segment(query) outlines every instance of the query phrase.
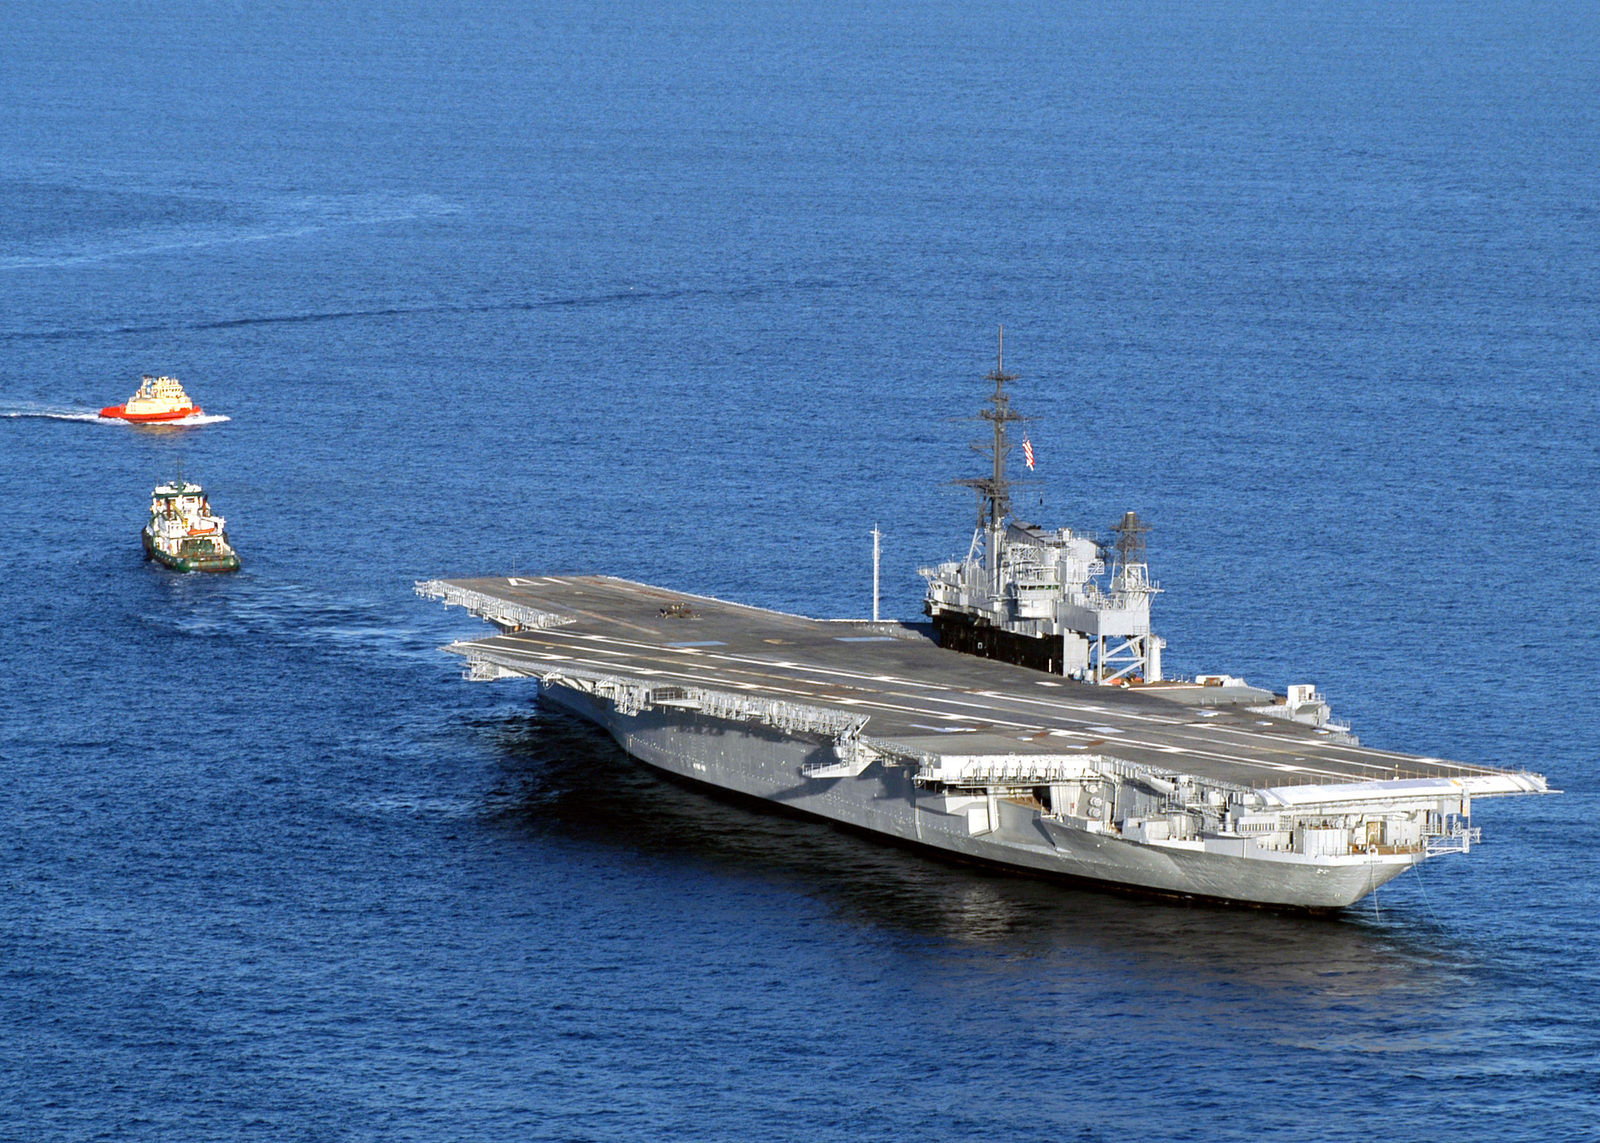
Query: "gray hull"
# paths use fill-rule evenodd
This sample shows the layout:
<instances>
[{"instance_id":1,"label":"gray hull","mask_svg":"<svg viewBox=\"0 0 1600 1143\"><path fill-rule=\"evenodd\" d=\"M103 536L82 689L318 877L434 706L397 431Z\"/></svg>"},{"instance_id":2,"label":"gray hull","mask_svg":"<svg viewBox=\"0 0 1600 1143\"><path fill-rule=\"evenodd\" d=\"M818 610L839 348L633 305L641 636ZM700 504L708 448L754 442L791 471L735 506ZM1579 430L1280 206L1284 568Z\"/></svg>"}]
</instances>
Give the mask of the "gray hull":
<instances>
[{"instance_id":1,"label":"gray hull","mask_svg":"<svg viewBox=\"0 0 1600 1143\"><path fill-rule=\"evenodd\" d=\"M625 714L612 703L581 690L546 681L542 697L606 729L633 758L674 775L972 861L1154 894L1318 911L1346 907L1404 872L1422 856L1389 855L1339 863L1315 863L1265 852L1243 838L1211 838L1187 848L1148 844L1068 826L1031 806L1005 798L956 798L918 785L911 770L874 764L856 777L807 777L805 772L834 762L831 742L820 736L804 736L687 711L649 710Z\"/></svg>"}]
</instances>

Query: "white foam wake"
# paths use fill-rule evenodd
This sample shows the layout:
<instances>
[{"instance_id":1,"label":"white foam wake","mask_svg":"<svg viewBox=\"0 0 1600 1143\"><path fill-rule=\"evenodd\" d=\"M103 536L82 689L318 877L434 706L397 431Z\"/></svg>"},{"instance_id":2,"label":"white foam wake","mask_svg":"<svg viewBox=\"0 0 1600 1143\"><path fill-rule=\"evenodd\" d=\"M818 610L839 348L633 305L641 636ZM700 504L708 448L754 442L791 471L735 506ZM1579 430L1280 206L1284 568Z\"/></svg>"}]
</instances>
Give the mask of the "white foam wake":
<instances>
[{"instance_id":1,"label":"white foam wake","mask_svg":"<svg viewBox=\"0 0 1600 1143\"><path fill-rule=\"evenodd\" d=\"M96 410L40 406L16 406L8 408L0 407L0 418L14 419L25 418L35 418L91 422L103 420Z\"/></svg>"},{"instance_id":2,"label":"white foam wake","mask_svg":"<svg viewBox=\"0 0 1600 1143\"><path fill-rule=\"evenodd\" d=\"M116 418L102 418L97 410L80 408L23 405L8 407L0 406L0 419L21 419L26 418L49 419L108 424L133 425L139 427L194 426L220 423L232 420L228 415L200 413L172 421L138 423Z\"/></svg>"}]
</instances>

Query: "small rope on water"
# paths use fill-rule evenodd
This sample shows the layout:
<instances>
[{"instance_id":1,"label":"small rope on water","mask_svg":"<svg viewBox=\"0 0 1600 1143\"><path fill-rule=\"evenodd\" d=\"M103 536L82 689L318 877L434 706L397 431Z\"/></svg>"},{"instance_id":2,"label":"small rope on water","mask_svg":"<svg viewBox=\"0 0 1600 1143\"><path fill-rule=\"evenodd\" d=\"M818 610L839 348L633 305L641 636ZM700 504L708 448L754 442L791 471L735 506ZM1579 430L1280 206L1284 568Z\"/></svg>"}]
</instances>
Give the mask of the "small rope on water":
<instances>
[{"instance_id":1,"label":"small rope on water","mask_svg":"<svg viewBox=\"0 0 1600 1143\"><path fill-rule=\"evenodd\" d=\"M1421 861L1413 864L1412 868L1428 909L1436 925L1443 927L1426 891L1425 884L1420 874L1420 867Z\"/></svg>"}]
</instances>

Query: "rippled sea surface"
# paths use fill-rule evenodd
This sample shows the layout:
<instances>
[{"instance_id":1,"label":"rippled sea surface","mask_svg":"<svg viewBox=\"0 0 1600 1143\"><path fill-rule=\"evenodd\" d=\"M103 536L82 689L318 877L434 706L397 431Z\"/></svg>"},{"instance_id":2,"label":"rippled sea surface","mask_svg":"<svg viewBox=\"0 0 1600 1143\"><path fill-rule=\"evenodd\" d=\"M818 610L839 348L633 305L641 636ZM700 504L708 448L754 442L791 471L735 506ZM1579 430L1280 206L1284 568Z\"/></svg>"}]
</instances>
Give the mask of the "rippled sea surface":
<instances>
[{"instance_id":1,"label":"rippled sea surface","mask_svg":"<svg viewBox=\"0 0 1600 1143\"><path fill-rule=\"evenodd\" d=\"M0 1137L23 1140L1586 1139L1600 1116L1599 735L1600 19L1587 4L1246 3L97 5L8 5L0 55ZM414 579L498 570L601 571L817 616L863 615L870 606L870 528L883 527L886 611L918 614L918 566L966 548L969 425L1000 322L1041 467L1023 514L1100 529L1130 507L1146 515L1170 667L1319 686L1367 744L1546 772L1561 797L1479 802L1482 847L1424 867L1333 921L1149 903L973 871L661 780L586 725L539 708L525 683L467 684L439 645L482 628L411 595ZM137 534L152 485L183 467L225 514L246 568L237 577L179 577L142 562ZM215 421L175 431L97 422L150 371L178 375Z\"/></svg>"}]
</instances>

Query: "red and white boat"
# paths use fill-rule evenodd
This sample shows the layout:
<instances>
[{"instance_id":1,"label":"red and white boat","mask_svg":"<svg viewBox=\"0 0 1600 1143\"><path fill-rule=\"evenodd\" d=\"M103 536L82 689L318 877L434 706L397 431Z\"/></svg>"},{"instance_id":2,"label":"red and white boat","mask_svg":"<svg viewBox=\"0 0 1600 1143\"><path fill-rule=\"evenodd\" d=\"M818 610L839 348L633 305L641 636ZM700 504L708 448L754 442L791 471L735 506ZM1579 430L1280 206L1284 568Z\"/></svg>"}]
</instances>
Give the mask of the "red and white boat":
<instances>
[{"instance_id":1,"label":"red and white boat","mask_svg":"<svg viewBox=\"0 0 1600 1143\"><path fill-rule=\"evenodd\" d=\"M177 379L165 376L144 375L139 390L123 405L106 407L100 410L100 417L120 419L138 423L169 422L200 414L202 410L192 402Z\"/></svg>"}]
</instances>

